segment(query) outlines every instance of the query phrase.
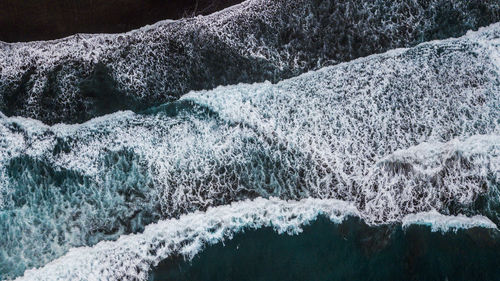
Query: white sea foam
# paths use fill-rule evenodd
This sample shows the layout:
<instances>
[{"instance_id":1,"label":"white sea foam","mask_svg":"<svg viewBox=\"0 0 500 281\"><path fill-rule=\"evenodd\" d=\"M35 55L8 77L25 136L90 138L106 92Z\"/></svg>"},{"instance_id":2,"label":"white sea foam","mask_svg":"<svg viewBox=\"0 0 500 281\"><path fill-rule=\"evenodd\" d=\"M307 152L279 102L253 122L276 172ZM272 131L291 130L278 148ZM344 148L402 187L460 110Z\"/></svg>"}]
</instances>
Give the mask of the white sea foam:
<instances>
[{"instance_id":1,"label":"white sea foam","mask_svg":"<svg viewBox=\"0 0 500 281\"><path fill-rule=\"evenodd\" d=\"M364 220L372 224L399 222L408 215L435 210L445 215L483 215L498 224L500 168L500 74L494 58L498 56L497 39L500 35L500 23L460 38L426 43L410 49L400 49L326 68L277 83L243 84L190 93L179 100L140 114L124 111L97 118L79 125L45 125L38 121L17 117L0 117L0 193L1 207L0 226L5 236L0 242L0 271L15 277L30 268L43 265L67 252L70 248L116 239L121 235L142 230L143 225L191 212L259 196L298 200L309 197L353 202ZM483 197L485 204L473 204Z\"/></svg>"},{"instance_id":2,"label":"white sea foam","mask_svg":"<svg viewBox=\"0 0 500 281\"><path fill-rule=\"evenodd\" d=\"M275 198L267 199L258 198L252 201L245 201L208 209L206 212L197 212L181 216L179 219L166 220L147 226L143 233L134 235L126 235L113 242L101 242L92 247L84 247L71 249L66 255L54 261L39 269L27 270L24 275L17 280L147 280L148 271L162 260L172 255L180 254L189 259L193 257L205 247L231 238L234 234L250 229L256 229L264 227L271 227L279 233L297 234L302 231L301 227L316 219L319 214L325 216L335 223L340 223L348 216L359 216L360 212L356 209L355 204L332 199L305 199L298 201L286 201ZM496 225L486 218L481 216L476 216L469 218L462 216L444 216L435 211L421 214L410 215L404 218L402 226L406 227L410 224L423 224L430 225L433 230L447 231L450 229L479 227L492 228L496 229Z\"/></svg>"},{"instance_id":3,"label":"white sea foam","mask_svg":"<svg viewBox=\"0 0 500 281\"><path fill-rule=\"evenodd\" d=\"M220 12L208 16L164 22L122 34L81 34L54 41L7 44L0 44L0 108L10 111L9 115L22 115L52 123L61 122L77 122L102 114L97 101L118 90L123 99L134 97L128 104L117 108L134 109L137 104L166 101L195 89L208 89L221 85L269 80L275 81L307 71L395 48L412 46L424 40L462 35L467 29L480 27L478 23L493 23L499 19L500 4L494 0L486 0L475 6L464 0L451 1L439 0L428 1L424 4L417 1L362 1L250 0ZM116 82L116 89L83 89L82 85L97 73L102 81L104 72L109 72L109 78ZM15 95L14 102L7 101L10 95ZM453 15L453 22L442 19ZM120 102L120 95L113 99Z\"/></svg>"},{"instance_id":4,"label":"white sea foam","mask_svg":"<svg viewBox=\"0 0 500 281\"><path fill-rule=\"evenodd\" d=\"M450 216L443 215L435 210L432 211L406 215L402 220L402 225L404 229L411 225L423 225L430 226L432 231L437 231L446 232L452 230L456 231L459 229L466 229L476 227L489 228L494 229L498 229L496 224L487 218L483 216L478 215L470 217L464 215Z\"/></svg>"}]
</instances>

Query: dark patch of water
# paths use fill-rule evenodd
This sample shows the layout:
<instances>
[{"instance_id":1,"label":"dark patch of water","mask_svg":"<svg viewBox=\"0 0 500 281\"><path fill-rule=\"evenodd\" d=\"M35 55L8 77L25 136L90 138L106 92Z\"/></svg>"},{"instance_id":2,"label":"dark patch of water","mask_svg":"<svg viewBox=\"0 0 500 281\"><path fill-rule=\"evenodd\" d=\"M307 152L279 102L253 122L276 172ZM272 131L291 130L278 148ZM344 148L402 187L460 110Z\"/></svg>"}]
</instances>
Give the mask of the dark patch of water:
<instances>
[{"instance_id":1,"label":"dark patch of water","mask_svg":"<svg viewBox=\"0 0 500 281\"><path fill-rule=\"evenodd\" d=\"M500 236L497 230L477 228L444 233L430 231L430 227L414 225L404 230L399 226L370 227L356 218L351 218L340 224L334 224L325 218L321 218L305 228L301 235L279 235L270 228L249 231L237 235L231 240L208 247L191 261L187 261L178 256L163 261L150 273L150 280L495 280L500 274L498 263L500 259Z\"/></svg>"}]
</instances>

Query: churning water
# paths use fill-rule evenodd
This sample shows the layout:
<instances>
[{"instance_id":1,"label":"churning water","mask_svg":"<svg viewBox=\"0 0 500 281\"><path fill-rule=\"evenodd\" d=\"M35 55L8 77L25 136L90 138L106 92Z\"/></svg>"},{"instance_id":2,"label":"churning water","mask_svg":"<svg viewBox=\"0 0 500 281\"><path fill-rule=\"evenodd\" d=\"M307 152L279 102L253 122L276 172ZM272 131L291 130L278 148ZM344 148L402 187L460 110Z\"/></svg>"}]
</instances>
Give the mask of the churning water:
<instances>
[{"instance_id":1,"label":"churning water","mask_svg":"<svg viewBox=\"0 0 500 281\"><path fill-rule=\"evenodd\" d=\"M454 5L438 1L294 1L251 0L206 17L163 22L121 35L79 35L55 41L11 44L0 44L0 242L0 275L1 279L38 280L194 280L343 280L348 279L491 280L498 276L500 205L500 23L500 4L495 1L454 1Z\"/></svg>"}]
</instances>

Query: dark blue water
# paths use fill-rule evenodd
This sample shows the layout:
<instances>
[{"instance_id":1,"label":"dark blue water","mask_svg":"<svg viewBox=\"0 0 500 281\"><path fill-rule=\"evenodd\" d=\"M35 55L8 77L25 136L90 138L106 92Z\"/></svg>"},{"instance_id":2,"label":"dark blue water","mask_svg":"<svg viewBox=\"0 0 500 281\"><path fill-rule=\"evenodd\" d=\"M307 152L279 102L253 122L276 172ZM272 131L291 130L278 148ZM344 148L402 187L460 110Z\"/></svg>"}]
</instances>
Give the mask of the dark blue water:
<instances>
[{"instance_id":1,"label":"dark blue water","mask_svg":"<svg viewBox=\"0 0 500 281\"><path fill-rule=\"evenodd\" d=\"M321 218L305 228L301 235L279 235L270 228L249 231L237 235L231 240L208 247L191 261L186 261L180 257L171 258L163 261L150 275L150 280L382 280L497 280L500 275L500 237L498 231L476 228L445 233L431 232L428 226L411 226L404 230L399 226L390 226L370 227L358 219L351 218L339 225Z\"/></svg>"}]
</instances>

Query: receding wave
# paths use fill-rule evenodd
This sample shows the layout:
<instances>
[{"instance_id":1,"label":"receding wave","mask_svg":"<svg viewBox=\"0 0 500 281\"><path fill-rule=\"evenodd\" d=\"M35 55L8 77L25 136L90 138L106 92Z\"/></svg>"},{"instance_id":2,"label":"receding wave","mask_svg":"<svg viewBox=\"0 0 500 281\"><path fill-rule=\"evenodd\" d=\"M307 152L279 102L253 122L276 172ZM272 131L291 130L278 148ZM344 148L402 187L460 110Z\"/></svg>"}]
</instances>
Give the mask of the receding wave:
<instances>
[{"instance_id":1,"label":"receding wave","mask_svg":"<svg viewBox=\"0 0 500 281\"><path fill-rule=\"evenodd\" d=\"M27 269L41 266L65 254L73 247L94 245L103 240L116 240L120 235L143 232L145 225L191 212L242 200L260 197L298 200L308 197L349 202L363 220L370 224L404 223L413 214L420 214L416 221L426 223L433 211L458 218L480 216L491 226L499 224L500 130L499 23L460 38L422 44L411 49L401 49L325 68L277 83L243 84L190 93L175 101L137 113L125 111L103 116L78 125L46 125L33 119L1 116L0 121L0 227L4 236L0 241L0 271L6 279L19 276Z\"/></svg>"},{"instance_id":2,"label":"receding wave","mask_svg":"<svg viewBox=\"0 0 500 281\"><path fill-rule=\"evenodd\" d=\"M55 41L8 44L0 44L0 109L5 115L35 118L49 124L64 122L74 123L119 110L129 109L135 111L175 99L191 90L211 89L217 86L246 82L278 81L308 71L395 48L413 46L424 41L460 36L469 30L500 21L500 5L497 0L473 1L422 0L416 1L368 1L251 0L209 16L163 22L131 32L117 35L78 35Z\"/></svg>"}]
</instances>

